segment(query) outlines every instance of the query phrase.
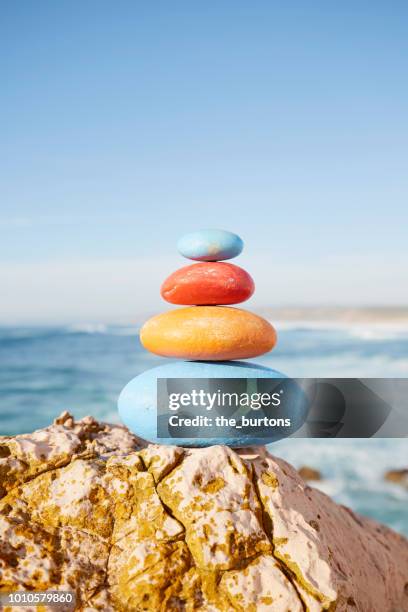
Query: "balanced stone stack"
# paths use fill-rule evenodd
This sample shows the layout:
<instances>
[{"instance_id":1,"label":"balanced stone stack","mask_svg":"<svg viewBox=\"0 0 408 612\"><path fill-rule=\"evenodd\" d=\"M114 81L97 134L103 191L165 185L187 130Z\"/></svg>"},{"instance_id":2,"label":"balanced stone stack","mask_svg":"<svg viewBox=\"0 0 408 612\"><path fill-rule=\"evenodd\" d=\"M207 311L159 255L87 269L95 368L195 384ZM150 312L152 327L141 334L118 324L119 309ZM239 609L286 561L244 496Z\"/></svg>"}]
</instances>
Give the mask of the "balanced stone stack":
<instances>
[{"instance_id":1,"label":"balanced stone stack","mask_svg":"<svg viewBox=\"0 0 408 612\"><path fill-rule=\"evenodd\" d=\"M147 350L162 356L193 360L222 361L244 359L258 356L272 349L276 342L276 334L274 328L263 318L244 310L225 306L239 303L248 299L254 293L254 283L250 275L240 267L219 260L231 259L239 254L243 247L242 240L233 233L217 230L206 230L184 236L178 243L179 252L185 257L202 262L181 268L166 279L162 286L161 294L164 299L173 304L189 306L185 308L173 310L154 317L143 326L140 336L142 343Z\"/></svg>"},{"instance_id":2,"label":"balanced stone stack","mask_svg":"<svg viewBox=\"0 0 408 612\"><path fill-rule=\"evenodd\" d=\"M147 350L157 355L181 360L151 369L133 379L123 390L119 399L119 412L124 422L134 433L151 441L188 446L206 446L219 443L235 446L266 443L270 440L264 438L235 436L224 438L157 438L157 378L206 378L210 379L235 378L280 378L285 376L279 372L259 365L235 361L256 357L269 351L276 345L276 333L274 327L262 317L243 309L231 307L250 298L254 291L254 283L250 275L242 268L224 261L235 257L241 253L243 246L241 238L233 233L221 230L202 230L185 235L178 243L178 251L185 257L199 262L181 268L169 276L162 285L161 295L168 302L186 307L172 310L153 317L147 321L140 331L140 341Z\"/></svg>"}]
</instances>

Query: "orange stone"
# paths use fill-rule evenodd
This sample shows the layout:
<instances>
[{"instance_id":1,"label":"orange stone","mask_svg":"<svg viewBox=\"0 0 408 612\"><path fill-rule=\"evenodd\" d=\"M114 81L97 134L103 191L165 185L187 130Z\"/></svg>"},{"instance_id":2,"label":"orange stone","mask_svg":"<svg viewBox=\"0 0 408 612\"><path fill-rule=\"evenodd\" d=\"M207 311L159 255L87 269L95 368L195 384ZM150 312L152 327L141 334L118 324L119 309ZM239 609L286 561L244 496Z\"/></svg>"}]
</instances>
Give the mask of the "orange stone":
<instances>
[{"instance_id":1,"label":"orange stone","mask_svg":"<svg viewBox=\"0 0 408 612\"><path fill-rule=\"evenodd\" d=\"M261 355L271 350L276 345L276 331L270 323L261 317L250 312L236 308L221 306L194 306L173 310L153 317L145 323L140 332L140 340L144 347L151 352L161 356L178 358L187 360L222 361L251 358Z\"/></svg>"}]
</instances>

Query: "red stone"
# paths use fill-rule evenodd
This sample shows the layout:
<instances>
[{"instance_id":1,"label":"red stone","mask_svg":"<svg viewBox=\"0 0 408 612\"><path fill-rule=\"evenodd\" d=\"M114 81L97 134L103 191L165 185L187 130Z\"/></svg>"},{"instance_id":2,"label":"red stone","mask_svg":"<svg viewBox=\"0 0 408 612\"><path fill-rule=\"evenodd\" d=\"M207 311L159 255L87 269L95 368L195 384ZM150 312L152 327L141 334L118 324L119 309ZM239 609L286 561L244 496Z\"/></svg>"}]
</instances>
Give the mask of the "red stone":
<instances>
[{"instance_id":1,"label":"red stone","mask_svg":"<svg viewBox=\"0 0 408 612\"><path fill-rule=\"evenodd\" d=\"M222 262L204 262L183 267L172 274L163 282L161 289L161 295L168 302L180 305L219 305L236 304L247 300L253 293L255 289L253 279L245 270L233 264Z\"/></svg>"}]
</instances>

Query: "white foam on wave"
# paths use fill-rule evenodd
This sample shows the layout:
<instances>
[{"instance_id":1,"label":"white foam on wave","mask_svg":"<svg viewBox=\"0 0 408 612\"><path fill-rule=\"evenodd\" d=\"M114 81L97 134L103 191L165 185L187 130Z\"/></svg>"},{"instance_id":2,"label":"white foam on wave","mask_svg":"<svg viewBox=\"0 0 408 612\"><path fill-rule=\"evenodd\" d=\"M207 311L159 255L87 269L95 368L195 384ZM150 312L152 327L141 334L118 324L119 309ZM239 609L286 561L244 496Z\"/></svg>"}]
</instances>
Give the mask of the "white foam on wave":
<instances>
[{"instance_id":1,"label":"white foam on wave","mask_svg":"<svg viewBox=\"0 0 408 612\"><path fill-rule=\"evenodd\" d=\"M277 329L284 331L313 331L330 332L337 331L342 332L363 340L388 340L406 338L408 339L408 321L394 322L381 322L376 323L370 322L352 323L344 321L322 320L295 320L291 321L285 320L269 320Z\"/></svg>"},{"instance_id":2,"label":"white foam on wave","mask_svg":"<svg viewBox=\"0 0 408 612\"><path fill-rule=\"evenodd\" d=\"M139 331L139 326L112 326L101 323L81 323L79 324L72 324L65 329L67 333L101 334L116 336L129 336L138 335Z\"/></svg>"},{"instance_id":3,"label":"white foam on wave","mask_svg":"<svg viewBox=\"0 0 408 612\"><path fill-rule=\"evenodd\" d=\"M349 330L350 335L366 341L390 340L408 339L408 325L388 324L376 325L366 325L352 326Z\"/></svg>"},{"instance_id":4,"label":"white foam on wave","mask_svg":"<svg viewBox=\"0 0 408 612\"><path fill-rule=\"evenodd\" d=\"M407 467L407 443L405 439L333 439L329 440L317 439L286 439L268 446L271 453L275 453L287 460L298 468L305 464L321 470L324 479L319 487L328 488L327 493L333 494L353 483L362 487L367 491L378 492L387 489L394 494L398 490L398 496L408 498L408 491L391 486L383 480L386 471L390 469L402 469Z\"/></svg>"},{"instance_id":5,"label":"white foam on wave","mask_svg":"<svg viewBox=\"0 0 408 612\"><path fill-rule=\"evenodd\" d=\"M82 323L78 324L73 324L67 327L66 331L69 333L102 334L105 334L108 329L107 325L100 323Z\"/></svg>"}]
</instances>

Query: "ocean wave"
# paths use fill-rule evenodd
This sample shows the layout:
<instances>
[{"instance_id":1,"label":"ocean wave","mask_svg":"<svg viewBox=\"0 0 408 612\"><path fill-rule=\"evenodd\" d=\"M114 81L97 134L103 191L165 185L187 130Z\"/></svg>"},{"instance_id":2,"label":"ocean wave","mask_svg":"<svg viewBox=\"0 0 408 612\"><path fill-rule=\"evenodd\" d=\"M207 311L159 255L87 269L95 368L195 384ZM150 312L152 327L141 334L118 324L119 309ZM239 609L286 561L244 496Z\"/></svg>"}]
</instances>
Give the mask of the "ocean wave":
<instances>
[{"instance_id":1,"label":"ocean wave","mask_svg":"<svg viewBox=\"0 0 408 612\"><path fill-rule=\"evenodd\" d=\"M65 328L65 332L69 334L96 334L118 336L129 336L138 335L139 331L139 326L122 326L110 325L99 323L82 323L80 324L73 324Z\"/></svg>"},{"instance_id":2,"label":"ocean wave","mask_svg":"<svg viewBox=\"0 0 408 612\"><path fill-rule=\"evenodd\" d=\"M371 326L367 325L353 326L349 328L348 333L353 336L359 339L369 341L404 339L402 338L408 339L408 325L390 325L381 325Z\"/></svg>"},{"instance_id":3,"label":"ocean wave","mask_svg":"<svg viewBox=\"0 0 408 612\"><path fill-rule=\"evenodd\" d=\"M65 329L66 333L72 333L77 334L75 333L94 334L106 334L109 327L105 324L99 323L82 323L80 324L74 324L70 325Z\"/></svg>"},{"instance_id":4,"label":"ocean wave","mask_svg":"<svg viewBox=\"0 0 408 612\"><path fill-rule=\"evenodd\" d=\"M5 348L7 344L13 344L17 343L35 341L39 339L46 339L60 336L64 334L63 328L57 327L31 327L29 328L0 328L0 335L1 347Z\"/></svg>"},{"instance_id":5,"label":"ocean wave","mask_svg":"<svg viewBox=\"0 0 408 612\"><path fill-rule=\"evenodd\" d=\"M408 322L390 323L375 323L371 322L363 323L353 323L341 321L323 320L312 321L308 320L295 320L291 321L283 320L275 320L270 322L280 331L287 331L302 332L307 331L334 332L341 332L362 340L385 340L400 339L403 337L408 338Z\"/></svg>"}]
</instances>

